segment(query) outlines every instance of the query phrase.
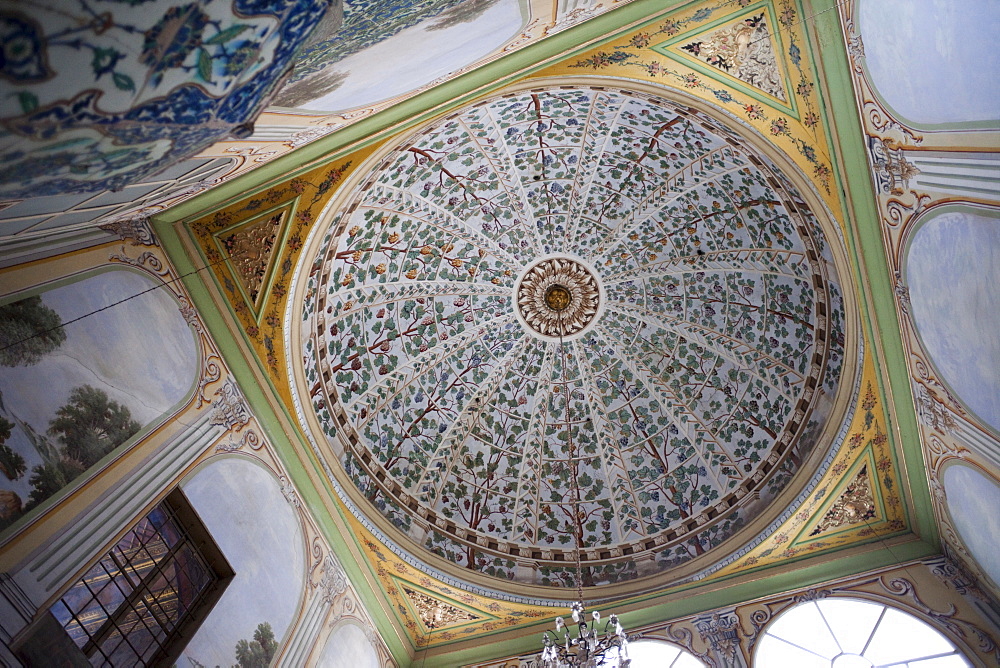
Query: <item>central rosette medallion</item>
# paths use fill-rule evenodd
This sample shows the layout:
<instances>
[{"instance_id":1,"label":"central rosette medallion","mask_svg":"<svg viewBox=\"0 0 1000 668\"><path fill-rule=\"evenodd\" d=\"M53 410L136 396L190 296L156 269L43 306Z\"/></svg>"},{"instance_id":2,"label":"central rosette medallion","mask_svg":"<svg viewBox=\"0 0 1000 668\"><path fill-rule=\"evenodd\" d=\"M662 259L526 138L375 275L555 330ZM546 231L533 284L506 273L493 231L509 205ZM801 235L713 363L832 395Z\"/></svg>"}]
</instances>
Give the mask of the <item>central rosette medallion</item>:
<instances>
[{"instance_id":1,"label":"central rosette medallion","mask_svg":"<svg viewBox=\"0 0 1000 668\"><path fill-rule=\"evenodd\" d=\"M581 261L567 256L550 256L530 265L517 282L515 290L518 317L529 331L545 339L571 338L581 334L595 321L601 306L601 289L593 271Z\"/></svg>"}]
</instances>

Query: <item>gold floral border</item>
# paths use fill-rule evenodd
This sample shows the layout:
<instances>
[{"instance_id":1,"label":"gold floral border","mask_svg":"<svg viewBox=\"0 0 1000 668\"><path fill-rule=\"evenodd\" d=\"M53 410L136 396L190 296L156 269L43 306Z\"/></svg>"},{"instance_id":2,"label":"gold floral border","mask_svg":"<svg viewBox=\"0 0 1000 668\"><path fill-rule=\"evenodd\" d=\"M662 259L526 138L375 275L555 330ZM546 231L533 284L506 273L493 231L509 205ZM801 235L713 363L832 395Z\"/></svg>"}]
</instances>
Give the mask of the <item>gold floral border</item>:
<instances>
[{"instance_id":1,"label":"gold floral border","mask_svg":"<svg viewBox=\"0 0 1000 668\"><path fill-rule=\"evenodd\" d=\"M846 439L828 470L810 496L778 530L741 558L714 574L712 578L726 577L814 554L825 552L903 532L910 528L901 497L901 482L895 456L889 443L885 410L877 386L877 376L873 360L870 354L863 364L860 401L853 418ZM846 529L833 529L818 537L802 536L804 529L826 511L831 496L840 492L859 459L872 457L876 469L871 474L873 496L883 512L881 519L854 525Z\"/></svg>"},{"instance_id":2,"label":"gold floral border","mask_svg":"<svg viewBox=\"0 0 1000 668\"><path fill-rule=\"evenodd\" d=\"M365 553L369 563L413 642L418 648L438 645L517 627L553 616L552 608L502 601L474 594L446 584L409 564L382 544L352 515L347 515L348 524ZM428 632L420 620L413 614L411 606L400 586L401 583L409 583L447 604L479 612L485 619L455 627L446 627Z\"/></svg>"},{"instance_id":3,"label":"gold floral border","mask_svg":"<svg viewBox=\"0 0 1000 668\"><path fill-rule=\"evenodd\" d=\"M800 3L790 0L780 0L754 3L749 0L727 0L719 3L701 3L686 7L647 24L621 37L538 72L537 76L578 76L588 74L622 77L677 89L722 109L756 129L789 157L810 180L843 227L843 213L837 190L833 185L834 168L823 120L811 44L803 28L803 10ZM787 106L798 109L798 116L763 102L767 95L762 92L760 98L735 90L723 72L708 75L678 59L667 56L652 48L684 32L696 39L698 26L705 25L707 31L715 30L716 24L739 18L756 7L777 18L778 42L785 50L774 55L782 60L781 67L788 74L792 97Z\"/></svg>"},{"instance_id":4,"label":"gold floral border","mask_svg":"<svg viewBox=\"0 0 1000 668\"><path fill-rule=\"evenodd\" d=\"M235 319L286 406L292 407L291 393L286 373L283 326L292 275L307 237L322 211L346 177L357 168L376 147L366 147L347 157L335 160L192 221L187 226L215 280L230 305ZM262 286L259 301L264 305L258 317L254 305L248 302L237 277L216 241L217 234L236 225L283 206L290 206L285 222L284 241L274 252L279 255L272 260L275 268L268 283Z\"/></svg>"}]
</instances>

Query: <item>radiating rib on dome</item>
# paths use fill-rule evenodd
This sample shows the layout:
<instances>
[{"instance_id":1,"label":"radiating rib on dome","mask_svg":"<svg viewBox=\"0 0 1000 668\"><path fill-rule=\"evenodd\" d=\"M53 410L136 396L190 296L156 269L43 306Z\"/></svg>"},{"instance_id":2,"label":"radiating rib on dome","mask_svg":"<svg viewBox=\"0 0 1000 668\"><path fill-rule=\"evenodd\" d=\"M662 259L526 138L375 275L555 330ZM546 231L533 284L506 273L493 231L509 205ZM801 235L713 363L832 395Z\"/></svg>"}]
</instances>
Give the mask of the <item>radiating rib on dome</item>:
<instances>
[{"instance_id":1,"label":"radiating rib on dome","mask_svg":"<svg viewBox=\"0 0 1000 668\"><path fill-rule=\"evenodd\" d=\"M746 158L719 139L707 134L698 123L678 115L655 114L647 108L636 111L634 100L620 116L620 120L631 122L617 125L609 135L599 172L603 177L594 181L576 215L588 219L606 231L592 239L573 239L584 245L583 256L594 259L589 250L595 248L599 254L683 194L705 179L714 179L746 164Z\"/></svg>"},{"instance_id":2,"label":"radiating rib on dome","mask_svg":"<svg viewBox=\"0 0 1000 668\"><path fill-rule=\"evenodd\" d=\"M556 353L542 452L538 538L544 543L560 547L572 547L566 523L577 523L586 544L601 544L623 534L616 524L623 518L616 517L611 499L612 491L603 473L598 437L594 427L573 345L566 344L565 371L562 366L563 354ZM576 466L576 476L581 489L578 507L574 510L573 473L570 466ZM574 457L570 457L567 429L572 431Z\"/></svg>"},{"instance_id":3,"label":"radiating rib on dome","mask_svg":"<svg viewBox=\"0 0 1000 668\"><path fill-rule=\"evenodd\" d=\"M550 407L549 396L555 371L556 345L535 341L532 351L541 358L533 357L532 361L538 360L538 366L530 365L525 368L535 372L536 383L532 386L529 382L524 385L525 392L533 386L533 393L524 401L525 413L529 415L523 442L521 468L519 474L519 485L515 493L513 509L514 527L513 540L530 544L534 544L539 532L539 515L540 481L538 476L542 463L545 425Z\"/></svg>"},{"instance_id":4,"label":"radiating rib on dome","mask_svg":"<svg viewBox=\"0 0 1000 668\"><path fill-rule=\"evenodd\" d=\"M470 341L469 345L450 354L432 371L425 372L401 389L391 402L375 413L358 431L382 467L409 489L415 484L451 426L469 409L470 402L477 396L479 387L496 369L504 367L503 361L522 334L515 325L486 332L483 337ZM399 410L402 405L409 407L406 411ZM473 414L482 409L473 406Z\"/></svg>"},{"instance_id":5,"label":"radiating rib on dome","mask_svg":"<svg viewBox=\"0 0 1000 668\"><path fill-rule=\"evenodd\" d=\"M571 210L569 204L581 159L581 148L586 145L586 117L593 109L593 92L567 91L543 94L529 93L499 100L490 106L490 114L501 131L503 141L511 158L510 167L522 182L522 191L542 243L543 252L550 253L564 248L564 236L569 221L565 214Z\"/></svg>"},{"instance_id":6,"label":"radiating rib on dome","mask_svg":"<svg viewBox=\"0 0 1000 668\"><path fill-rule=\"evenodd\" d=\"M533 248L535 241L516 192L510 192L508 184L499 178L497 170L502 168L485 155L479 144L458 121L451 121L438 130L438 134L426 137L398 154L379 177L378 184L409 193L411 197L424 201L427 206L444 212L460 224L491 239L500 249L522 253Z\"/></svg>"},{"instance_id":7,"label":"radiating rib on dome","mask_svg":"<svg viewBox=\"0 0 1000 668\"><path fill-rule=\"evenodd\" d=\"M662 377L659 370L651 366L642 349L622 344L610 333L604 346L613 346L619 353L613 367L625 367L635 380L637 386L645 388L650 405L658 408L658 425L664 428L655 438L648 438L634 442L623 441L621 446L634 448L638 445L654 456L645 468L640 468L641 459L633 459L632 464L636 467L634 477L644 487L657 485L658 478L671 471L683 471L705 477L710 489L706 489L702 498L717 498L720 490L727 491L745 477L728 454L713 428L713 424L699 415L696 408L691 406L683 392L684 386L670 382L674 376ZM696 386L709 378L709 373L693 381ZM680 509L673 519L682 519L687 516ZM705 471L692 471L691 466L705 466ZM683 340L678 337L678 347L683 353Z\"/></svg>"},{"instance_id":8,"label":"radiating rib on dome","mask_svg":"<svg viewBox=\"0 0 1000 668\"><path fill-rule=\"evenodd\" d=\"M395 214L418 221L426 221L461 237L480 248L495 256L509 269L520 266L518 244L508 239L511 230L491 225L486 225L474 218L460 218L447 204L434 199L423 197L410 191L378 183L371 187L371 197L378 205L367 205L365 208L383 212L390 215Z\"/></svg>"},{"instance_id":9,"label":"radiating rib on dome","mask_svg":"<svg viewBox=\"0 0 1000 668\"><path fill-rule=\"evenodd\" d=\"M628 378L622 378L617 365L601 364L600 358L594 358L594 347L603 348L599 342L600 336L592 332L573 344L578 354L576 358L582 376L586 381L583 388L595 435L599 444L598 448L603 474L611 493L611 501L619 532L618 542L637 540L647 536L641 514L641 502L632 483L631 469L633 465L623 453L624 447L657 437L655 433L664 428L665 419L653 419L645 392L639 387L627 384Z\"/></svg>"}]
</instances>

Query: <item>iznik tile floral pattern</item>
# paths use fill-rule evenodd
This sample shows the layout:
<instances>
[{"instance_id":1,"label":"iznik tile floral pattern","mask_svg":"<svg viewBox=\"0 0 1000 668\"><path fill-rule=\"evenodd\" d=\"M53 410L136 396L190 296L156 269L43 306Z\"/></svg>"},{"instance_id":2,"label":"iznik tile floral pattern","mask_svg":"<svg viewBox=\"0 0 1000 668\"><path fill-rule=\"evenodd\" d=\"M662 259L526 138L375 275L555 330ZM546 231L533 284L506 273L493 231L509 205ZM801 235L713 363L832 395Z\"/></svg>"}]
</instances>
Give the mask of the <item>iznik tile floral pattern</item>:
<instances>
[{"instance_id":1,"label":"iznik tile floral pattern","mask_svg":"<svg viewBox=\"0 0 1000 668\"><path fill-rule=\"evenodd\" d=\"M0 8L0 39L4 44L0 70L5 92L0 99L0 196L19 197L119 189L225 138L258 115L291 66L293 56L327 9L327 0L249 0L176 2L171 0L116 1L74 0L47 7L36 3L29 11L9 2Z\"/></svg>"},{"instance_id":2,"label":"iznik tile floral pattern","mask_svg":"<svg viewBox=\"0 0 1000 668\"><path fill-rule=\"evenodd\" d=\"M660 572L708 552L762 511L798 470L818 440L838 388L844 349L844 309L835 269L820 226L802 196L775 165L718 122L686 107L627 90L555 88L491 98L435 123L390 153L335 218L307 275L303 343L306 384L303 388L340 463L366 501L426 551L489 575L553 586L573 584L575 535L582 535L585 584L600 585ZM515 319L513 293L518 275L536 259L554 254L574 255L594 267L606 293L604 308L592 330L565 345L536 337ZM577 504L571 488L574 473L582 490ZM576 457L569 457L569 430Z\"/></svg>"}]
</instances>

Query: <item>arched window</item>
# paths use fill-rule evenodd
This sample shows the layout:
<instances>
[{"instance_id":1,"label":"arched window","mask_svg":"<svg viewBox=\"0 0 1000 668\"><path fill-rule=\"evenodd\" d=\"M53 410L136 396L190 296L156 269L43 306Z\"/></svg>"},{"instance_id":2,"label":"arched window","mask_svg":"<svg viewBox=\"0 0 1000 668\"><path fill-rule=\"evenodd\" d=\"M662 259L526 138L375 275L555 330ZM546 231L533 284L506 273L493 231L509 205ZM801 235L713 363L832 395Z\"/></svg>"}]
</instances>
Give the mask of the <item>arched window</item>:
<instances>
[{"instance_id":1,"label":"arched window","mask_svg":"<svg viewBox=\"0 0 1000 668\"><path fill-rule=\"evenodd\" d=\"M705 664L699 660L693 655L680 647L665 641L648 639L628 642L628 654L631 661L630 668L705 668ZM607 656L603 665L609 668L619 668L618 656Z\"/></svg>"},{"instance_id":2,"label":"arched window","mask_svg":"<svg viewBox=\"0 0 1000 668\"><path fill-rule=\"evenodd\" d=\"M174 664L192 635L209 615L233 578L232 568L184 494L176 489L139 521L50 608L51 617L46 615L18 650L25 665L72 665L149 666Z\"/></svg>"},{"instance_id":3,"label":"arched window","mask_svg":"<svg viewBox=\"0 0 1000 668\"><path fill-rule=\"evenodd\" d=\"M757 647L753 663L755 668L785 668L792 665L801 668L970 668L970 664L946 637L926 623L905 612L872 602L843 598L828 598L822 600L803 603L779 615L767 628Z\"/></svg>"},{"instance_id":4,"label":"arched window","mask_svg":"<svg viewBox=\"0 0 1000 668\"><path fill-rule=\"evenodd\" d=\"M704 668L704 664L688 652L679 647L666 642L651 640L642 640L629 643L629 655L632 660L630 668Z\"/></svg>"}]
</instances>

